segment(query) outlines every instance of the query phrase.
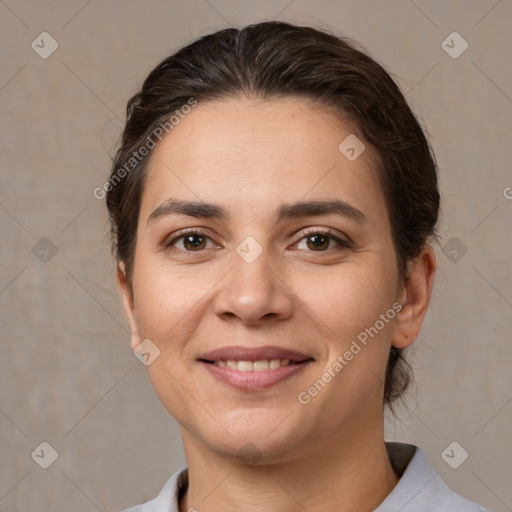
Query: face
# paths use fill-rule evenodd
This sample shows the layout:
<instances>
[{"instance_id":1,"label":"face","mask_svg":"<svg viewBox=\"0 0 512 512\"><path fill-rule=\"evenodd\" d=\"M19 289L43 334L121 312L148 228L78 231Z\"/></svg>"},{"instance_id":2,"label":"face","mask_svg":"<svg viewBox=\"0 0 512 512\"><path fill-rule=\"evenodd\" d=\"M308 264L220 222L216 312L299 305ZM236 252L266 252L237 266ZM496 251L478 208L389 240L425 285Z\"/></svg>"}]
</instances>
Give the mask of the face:
<instances>
[{"instance_id":1,"label":"face","mask_svg":"<svg viewBox=\"0 0 512 512\"><path fill-rule=\"evenodd\" d=\"M387 208L373 164L374 158L370 145L352 162L337 147L355 131L326 110L297 98L274 101L235 99L198 104L158 145L149 163L139 216L133 273L133 303L121 272L117 275L132 333L132 349L148 338L161 353L147 368L153 385L164 406L179 423L183 431L205 449L230 457L252 442L264 461L292 459L344 435L381 427L383 384L390 346L405 338L397 305L406 302L406 291L400 285ZM200 360L208 351L235 346L251 349L269 345L298 352L306 361L296 365L266 370L286 377L278 380L207 363ZM176 212L176 201L212 203L220 210ZM298 207L297 202L336 204L338 208Z\"/></svg>"}]
</instances>

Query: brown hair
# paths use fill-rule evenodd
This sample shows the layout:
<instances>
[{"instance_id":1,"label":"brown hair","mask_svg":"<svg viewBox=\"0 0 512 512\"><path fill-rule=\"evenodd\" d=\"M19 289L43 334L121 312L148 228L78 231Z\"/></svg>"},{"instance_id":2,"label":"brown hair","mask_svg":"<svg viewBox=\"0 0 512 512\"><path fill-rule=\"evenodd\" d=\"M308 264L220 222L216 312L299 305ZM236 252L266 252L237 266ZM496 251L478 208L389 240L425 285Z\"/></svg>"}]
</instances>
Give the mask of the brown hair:
<instances>
[{"instance_id":1,"label":"brown hair","mask_svg":"<svg viewBox=\"0 0 512 512\"><path fill-rule=\"evenodd\" d=\"M399 273L402 280L406 279L407 262L420 254L422 248L435 233L440 199L437 180L437 166L428 141L399 88L381 65L357 48L353 42L313 28L272 21L250 25L241 29L229 28L202 37L165 59L150 72L140 91L128 101L126 122L120 146L115 156L109 181L106 185L106 200L110 218L114 252L117 260L124 262L127 279L131 286L137 226L147 162L151 154L141 157L137 150L145 145L157 129L192 99L199 102L245 95L265 99L293 96L303 97L335 111L354 125L363 138L374 147L378 156L378 175L388 208ZM387 368L383 402L389 405L405 391L411 379L411 369L400 349L391 347Z\"/></svg>"}]
</instances>

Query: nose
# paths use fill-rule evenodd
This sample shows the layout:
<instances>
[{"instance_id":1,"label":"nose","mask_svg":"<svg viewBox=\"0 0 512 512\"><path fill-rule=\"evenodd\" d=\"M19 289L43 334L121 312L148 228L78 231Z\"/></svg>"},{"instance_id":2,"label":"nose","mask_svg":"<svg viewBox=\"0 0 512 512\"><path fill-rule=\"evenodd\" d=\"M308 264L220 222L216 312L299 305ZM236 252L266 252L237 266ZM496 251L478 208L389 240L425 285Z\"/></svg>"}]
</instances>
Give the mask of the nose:
<instances>
[{"instance_id":1,"label":"nose","mask_svg":"<svg viewBox=\"0 0 512 512\"><path fill-rule=\"evenodd\" d=\"M215 311L218 316L225 320L230 319L253 325L271 320L276 321L288 318L293 314L293 294L290 284L286 282L286 278L284 274L269 256L268 251L264 250L258 258L251 262L246 261L236 253L233 258L234 264L232 269L220 284L221 288L216 297Z\"/></svg>"}]
</instances>

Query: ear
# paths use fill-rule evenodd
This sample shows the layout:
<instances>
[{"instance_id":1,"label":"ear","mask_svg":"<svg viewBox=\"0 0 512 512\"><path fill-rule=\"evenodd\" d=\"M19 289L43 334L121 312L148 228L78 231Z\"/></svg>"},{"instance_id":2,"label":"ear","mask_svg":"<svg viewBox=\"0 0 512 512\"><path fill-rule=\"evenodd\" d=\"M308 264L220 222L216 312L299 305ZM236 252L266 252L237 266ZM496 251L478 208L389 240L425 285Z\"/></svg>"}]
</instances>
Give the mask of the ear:
<instances>
[{"instance_id":1,"label":"ear","mask_svg":"<svg viewBox=\"0 0 512 512\"><path fill-rule=\"evenodd\" d=\"M399 348L404 348L411 345L415 340L419 334L431 297L436 267L436 260L434 252L430 245L423 246L421 254L416 258L408 262L408 277L399 294L399 301L402 306L402 308L396 316L395 326L392 341L392 346Z\"/></svg>"},{"instance_id":2,"label":"ear","mask_svg":"<svg viewBox=\"0 0 512 512\"><path fill-rule=\"evenodd\" d=\"M117 285L121 295L125 314L131 331L131 346L133 351L141 342L141 341L135 316L134 307L134 301L130 285L127 279L124 262L119 262L117 268Z\"/></svg>"}]
</instances>

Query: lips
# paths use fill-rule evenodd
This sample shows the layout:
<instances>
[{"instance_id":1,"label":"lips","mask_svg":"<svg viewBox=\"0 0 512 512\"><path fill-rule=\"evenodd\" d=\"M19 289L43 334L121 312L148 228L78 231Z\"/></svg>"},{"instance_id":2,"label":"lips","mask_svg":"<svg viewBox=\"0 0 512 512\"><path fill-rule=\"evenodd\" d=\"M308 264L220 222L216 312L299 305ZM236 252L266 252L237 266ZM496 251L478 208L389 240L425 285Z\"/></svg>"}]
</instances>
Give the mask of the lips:
<instances>
[{"instance_id":1,"label":"lips","mask_svg":"<svg viewBox=\"0 0 512 512\"><path fill-rule=\"evenodd\" d=\"M232 346L216 349L202 354L198 360L209 373L216 379L234 388L245 391L258 391L266 389L303 371L314 359L297 351L276 346L267 346L251 348L240 346ZM263 363L271 362L269 369L261 371L247 371L246 366L257 361ZM231 367L238 360L238 369ZM240 365L244 366L241 372ZM276 368L272 363L277 363ZM222 362L222 367L218 364Z\"/></svg>"},{"instance_id":2,"label":"lips","mask_svg":"<svg viewBox=\"0 0 512 512\"><path fill-rule=\"evenodd\" d=\"M308 360L314 359L294 350L276 346L265 346L252 348L240 346L230 346L217 349L201 354L198 360L206 362L212 362L222 360L251 361L270 360L275 359L284 360L288 359L291 362L299 363Z\"/></svg>"}]
</instances>

